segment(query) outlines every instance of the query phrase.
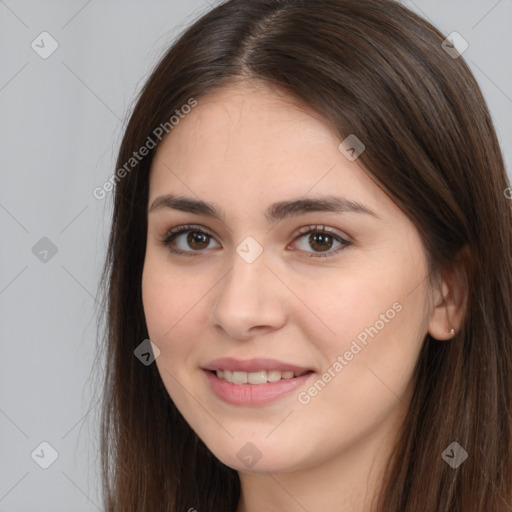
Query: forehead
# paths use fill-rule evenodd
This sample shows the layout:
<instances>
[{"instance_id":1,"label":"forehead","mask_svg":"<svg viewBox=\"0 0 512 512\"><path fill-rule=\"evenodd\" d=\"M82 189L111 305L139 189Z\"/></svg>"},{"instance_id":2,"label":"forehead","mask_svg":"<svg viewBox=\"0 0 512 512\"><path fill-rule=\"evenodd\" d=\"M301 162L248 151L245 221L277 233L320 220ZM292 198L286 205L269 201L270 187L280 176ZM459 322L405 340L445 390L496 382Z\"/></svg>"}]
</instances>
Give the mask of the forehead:
<instances>
[{"instance_id":1,"label":"forehead","mask_svg":"<svg viewBox=\"0 0 512 512\"><path fill-rule=\"evenodd\" d=\"M164 141L161 149L172 148L173 152L201 145L203 152L207 150L217 156L227 159L242 155L253 149L261 156L268 153L271 148L274 152L270 156L275 159L279 153L295 146L298 150L305 138L317 139L322 138L326 141L336 143L335 136L329 130L318 114L309 106L279 91L256 85L233 84L198 99L198 104L175 128Z\"/></svg>"},{"instance_id":2,"label":"forehead","mask_svg":"<svg viewBox=\"0 0 512 512\"><path fill-rule=\"evenodd\" d=\"M197 99L199 104L179 122L159 146L152 165L150 183L150 201L160 194L169 193L200 197L205 200L245 208L249 206L303 196L310 191L322 195L339 192L347 196L360 196L363 192L367 199L378 193L376 186L356 161L349 161L339 150L340 140L319 115L308 106L281 92L262 87L236 84Z\"/></svg>"}]
</instances>

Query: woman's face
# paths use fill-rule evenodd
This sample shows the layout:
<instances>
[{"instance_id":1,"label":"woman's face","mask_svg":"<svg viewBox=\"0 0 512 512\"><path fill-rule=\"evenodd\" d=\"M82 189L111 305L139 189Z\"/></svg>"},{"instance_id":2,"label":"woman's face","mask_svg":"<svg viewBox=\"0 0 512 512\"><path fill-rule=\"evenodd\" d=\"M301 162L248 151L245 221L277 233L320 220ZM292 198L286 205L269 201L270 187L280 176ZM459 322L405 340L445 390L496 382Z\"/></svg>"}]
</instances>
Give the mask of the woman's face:
<instances>
[{"instance_id":1,"label":"woman's face","mask_svg":"<svg viewBox=\"0 0 512 512\"><path fill-rule=\"evenodd\" d=\"M222 462L240 471L293 471L341 458L357 449L374 452L385 437L392 435L405 412L411 392L411 379L432 311L424 250L415 226L361 168L351 152L342 153L339 140L316 115L267 90L232 85L202 99L161 144L151 167L147 248L143 276L143 301L149 336L161 353L155 361L168 393L193 430ZM169 230L185 226L188 231L167 238Z\"/></svg>"}]
</instances>

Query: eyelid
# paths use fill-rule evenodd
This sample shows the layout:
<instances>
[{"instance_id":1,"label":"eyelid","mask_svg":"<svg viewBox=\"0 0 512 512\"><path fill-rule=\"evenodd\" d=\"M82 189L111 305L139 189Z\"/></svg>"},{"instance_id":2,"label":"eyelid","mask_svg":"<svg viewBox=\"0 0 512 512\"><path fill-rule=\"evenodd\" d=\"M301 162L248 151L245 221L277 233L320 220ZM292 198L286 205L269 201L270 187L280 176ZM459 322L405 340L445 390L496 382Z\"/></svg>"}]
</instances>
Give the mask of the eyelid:
<instances>
[{"instance_id":1,"label":"eyelid","mask_svg":"<svg viewBox=\"0 0 512 512\"><path fill-rule=\"evenodd\" d=\"M302 236L311 232L315 232L326 233L344 240L348 243L350 238L347 234L343 233L340 234L339 232L333 229L329 228L322 224L311 224L313 225L308 225L298 229L296 232L296 235L294 235L294 240Z\"/></svg>"},{"instance_id":2,"label":"eyelid","mask_svg":"<svg viewBox=\"0 0 512 512\"><path fill-rule=\"evenodd\" d=\"M213 238L214 236L210 230L199 225L184 224L180 225L174 227L167 230L162 238L162 242L169 240L174 236L176 236L185 232L192 231L201 233L209 236Z\"/></svg>"}]
</instances>

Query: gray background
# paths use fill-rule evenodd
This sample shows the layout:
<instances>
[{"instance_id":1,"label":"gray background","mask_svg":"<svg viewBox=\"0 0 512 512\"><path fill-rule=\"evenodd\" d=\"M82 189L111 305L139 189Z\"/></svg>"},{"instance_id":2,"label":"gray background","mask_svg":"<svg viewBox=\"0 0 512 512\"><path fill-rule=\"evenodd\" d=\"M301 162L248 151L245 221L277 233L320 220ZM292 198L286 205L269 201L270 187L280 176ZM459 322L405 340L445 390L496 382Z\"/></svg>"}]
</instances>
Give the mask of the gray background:
<instances>
[{"instance_id":1,"label":"gray background","mask_svg":"<svg viewBox=\"0 0 512 512\"><path fill-rule=\"evenodd\" d=\"M100 511L97 423L98 381L90 374L96 348L96 292L108 236L111 196L97 200L91 192L113 174L116 155L126 117L145 78L177 33L215 2L211 0L121 1L81 0L42 1L0 0L0 133L1 149L0 226L1 230L0 283L0 512ZM402 2L431 21L447 35L457 30L470 44L464 56L474 72L488 102L510 172L512 159L512 0L417 0ZM50 49L50 40L38 37L44 30L50 33L60 46L45 60L31 48L32 40L43 51ZM38 465L51 462L51 451L40 443L47 441L59 455L46 470Z\"/></svg>"}]
</instances>

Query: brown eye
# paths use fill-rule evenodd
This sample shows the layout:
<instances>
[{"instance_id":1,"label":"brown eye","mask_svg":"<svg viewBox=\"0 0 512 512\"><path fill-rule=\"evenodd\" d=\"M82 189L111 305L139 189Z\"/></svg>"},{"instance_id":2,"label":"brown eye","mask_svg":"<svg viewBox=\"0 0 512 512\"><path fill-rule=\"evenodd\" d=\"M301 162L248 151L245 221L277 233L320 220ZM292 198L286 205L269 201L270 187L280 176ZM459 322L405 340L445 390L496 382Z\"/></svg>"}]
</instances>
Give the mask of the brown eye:
<instances>
[{"instance_id":1,"label":"brown eye","mask_svg":"<svg viewBox=\"0 0 512 512\"><path fill-rule=\"evenodd\" d=\"M308 241L312 247L316 250L321 252L329 250L332 246L334 241L332 235L323 233L318 233L316 234L310 234Z\"/></svg>"},{"instance_id":2,"label":"brown eye","mask_svg":"<svg viewBox=\"0 0 512 512\"><path fill-rule=\"evenodd\" d=\"M195 250L200 250L206 248L209 240L209 236L202 233L196 232L190 232L187 237L187 244ZM205 245L206 242L206 247Z\"/></svg>"},{"instance_id":3,"label":"brown eye","mask_svg":"<svg viewBox=\"0 0 512 512\"><path fill-rule=\"evenodd\" d=\"M177 254L191 255L193 256L197 253L203 252L204 249L207 249L213 239L214 240L211 234L201 228L192 226L180 226L170 230L162 241L163 244L168 247L171 252Z\"/></svg>"},{"instance_id":4,"label":"brown eye","mask_svg":"<svg viewBox=\"0 0 512 512\"><path fill-rule=\"evenodd\" d=\"M299 250L303 252L309 253L309 257L326 257L335 255L339 252L352 244L339 235L329 231L323 226L310 227L303 228L299 236L295 238L295 243L300 240L299 246ZM209 248L211 242L215 240L211 234L202 228L196 226L184 225L169 230L162 243L169 248L170 252L180 255L193 256L199 255Z\"/></svg>"},{"instance_id":5,"label":"brown eye","mask_svg":"<svg viewBox=\"0 0 512 512\"><path fill-rule=\"evenodd\" d=\"M343 238L339 235L329 231L323 226L307 227L299 233L301 233L295 240L300 249L302 251L310 253L309 257L325 257L338 254L338 252L351 245L351 243ZM335 246L335 250L331 250L334 246ZM308 249L313 249L312 251Z\"/></svg>"}]
</instances>

